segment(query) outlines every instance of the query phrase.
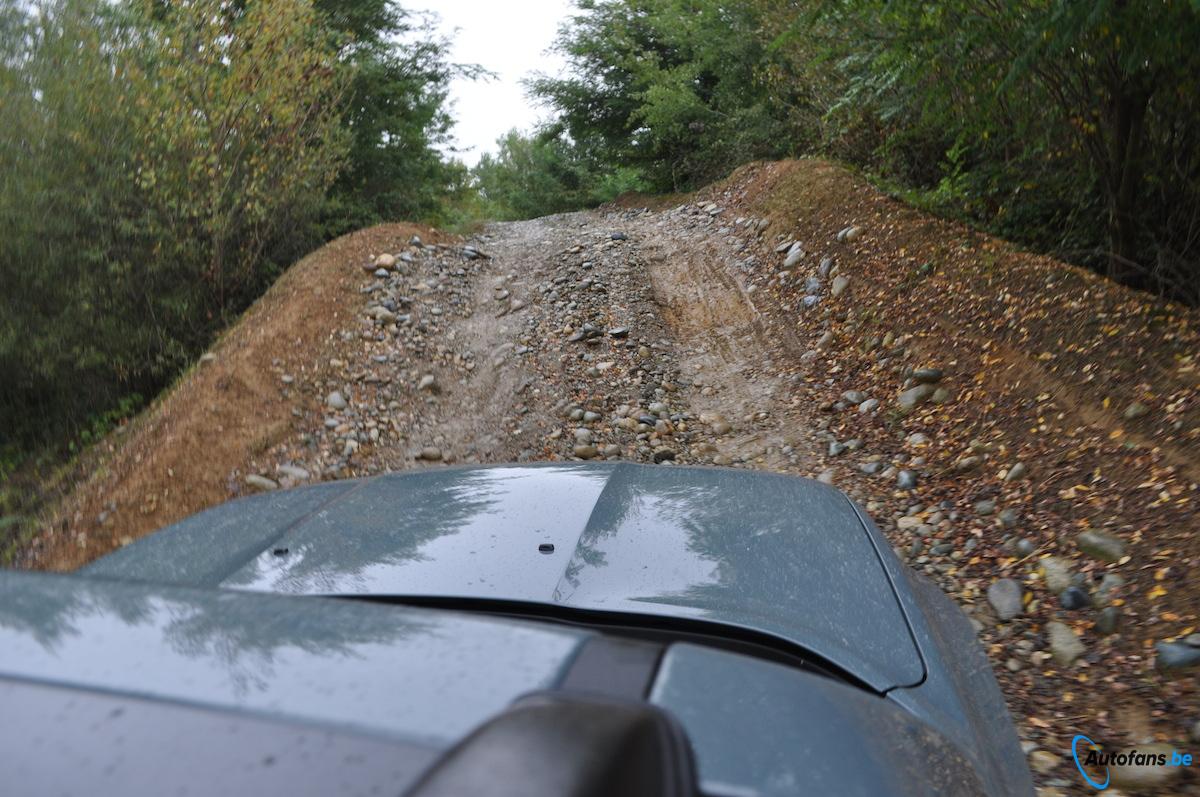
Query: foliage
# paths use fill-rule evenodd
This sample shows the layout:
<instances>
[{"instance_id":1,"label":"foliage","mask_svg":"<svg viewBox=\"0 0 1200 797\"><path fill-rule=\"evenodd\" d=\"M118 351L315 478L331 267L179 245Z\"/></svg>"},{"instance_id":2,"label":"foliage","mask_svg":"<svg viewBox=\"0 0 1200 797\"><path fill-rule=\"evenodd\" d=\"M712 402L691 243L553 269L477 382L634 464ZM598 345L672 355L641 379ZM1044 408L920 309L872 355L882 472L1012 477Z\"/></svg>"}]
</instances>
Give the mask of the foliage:
<instances>
[{"instance_id":1,"label":"foliage","mask_svg":"<svg viewBox=\"0 0 1200 797\"><path fill-rule=\"evenodd\" d=\"M155 233L156 259L184 272L173 278L201 283L209 315L222 318L262 290L266 262L289 233L313 218L342 162L346 136L339 124L340 101L346 80L309 4L287 0L233 5L225 0L187 0L151 10L152 23L140 33L150 47L139 47L126 69L134 99L129 120L137 133L136 180ZM164 283L152 291L156 299L171 295L172 286Z\"/></svg>"},{"instance_id":2,"label":"foliage","mask_svg":"<svg viewBox=\"0 0 1200 797\"><path fill-rule=\"evenodd\" d=\"M636 168L656 191L693 187L720 176L745 160L786 155L805 143L788 119L793 109L802 106L796 84L777 77L790 69L788 63L771 52L759 32L760 20L749 5L707 0L579 0L579 10L560 34L558 49L567 56L574 73L564 78L541 77L532 83L534 93L555 108L568 135L587 156L599 162Z\"/></svg>"},{"instance_id":3,"label":"foliage","mask_svg":"<svg viewBox=\"0 0 1200 797\"><path fill-rule=\"evenodd\" d=\"M450 81L457 76L473 78L482 74L478 67L453 64L447 60L448 43L434 34L430 18L414 15L389 0L314 0L338 45L338 60L353 71L347 99L342 108L342 126L351 136L347 161L331 191L322 219L322 236L328 238L381 221L403 219L439 219L445 215L449 193L462 178L463 166L447 160L439 149L449 146L452 121L447 102Z\"/></svg>"},{"instance_id":4,"label":"foliage","mask_svg":"<svg viewBox=\"0 0 1200 797\"><path fill-rule=\"evenodd\" d=\"M1198 93L1200 17L1194 5L1176 0L1142 3L1107 0L1087 4L1059 0L1007 3L966 0L931 5L914 0L854 2L821 5L819 24L796 22L791 31L798 38L822 32L828 56L837 62L843 83L842 99L829 110L847 130L862 129L864 108L875 126L873 151L858 155L906 183L930 189L942 205L956 208L1008 235L1075 259L1084 259L1117 280L1200 302L1200 97Z\"/></svg>"},{"instance_id":5,"label":"foliage","mask_svg":"<svg viewBox=\"0 0 1200 797\"><path fill-rule=\"evenodd\" d=\"M533 90L553 107L571 138L598 163L637 168L656 189L692 186L724 173L743 160L816 151L854 162L940 212L969 218L1011 238L1095 267L1117 280L1200 304L1200 90L1200 3L1184 1L958 0L756 0L738 4L709 0L582 0L558 40L574 71L566 78L536 80Z\"/></svg>"},{"instance_id":6,"label":"foliage","mask_svg":"<svg viewBox=\"0 0 1200 797\"><path fill-rule=\"evenodd\" d=\"M599 205L627 191L641 190L642 185L637 173L629 167L606 169L588 161L580 150L559 132L550 128L530 137L513 130L498 140L497 155L485 154L473 171L478 188L493 217L504 219L530 218Z\"/></svg>"},{"instance_id":7,"label":"foliage","mask_svg":"<svg viewBox=\"0 0 1200 797\"><path fill-rule=\"evenodd\" d=\"M201 351L228 320L252 301L281 269L325 236L386 215L424 212L463 169L444 165L432 147L446 136L445 87L448 74L441 42L396 43L393 37L409 30L404 13L386 1L290 0L186 0L166 4L157 0L54 0L33 8L20 0L0 0L0 103L7 121L0 131L0 329L0 447L9 461L26 447L62 443L135 408L125 399L133 395L152 396Z\"/></svg>"}]
</instances>

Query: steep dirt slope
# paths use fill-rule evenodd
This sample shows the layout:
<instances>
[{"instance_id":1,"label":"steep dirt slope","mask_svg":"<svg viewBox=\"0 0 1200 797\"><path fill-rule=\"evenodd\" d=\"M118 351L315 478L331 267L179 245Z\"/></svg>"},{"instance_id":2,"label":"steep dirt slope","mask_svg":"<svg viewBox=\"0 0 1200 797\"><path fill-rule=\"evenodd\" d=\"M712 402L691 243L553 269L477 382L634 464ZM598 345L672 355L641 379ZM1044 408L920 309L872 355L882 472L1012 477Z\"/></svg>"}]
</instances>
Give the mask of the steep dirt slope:
<instances>
[{"instance_id":1,"label":"steep dirt slope","mask_svg":"<svg viewBox=\"0 0 1200 797\"><path fill-rule=\"evenodd\" d=\"M1075 732L1117 744L1173 743L1187 749L1189 729L1200 717L1195 668L1160 672L1155 665L1188 654L1200 610L1197 452L1200 448L1200 325L1195 314L1116 287L1090 274L906 208L837 166L814 160L750 166L676 207L644 202L491 227L468 242L396 224L339 239L295 266L175 389L91 455L99 463L25 555L29 566L68 569L206 506L258 489L448 463L608 458L753 467L813 476L837 484L870 509L904 558L954 597L979 627L1046 793L1082 791L1067 750ZM1196 791L1196 774L1154 771L1120 776L1170 780L1151 791Z\"/></svg>"}]
</instances>

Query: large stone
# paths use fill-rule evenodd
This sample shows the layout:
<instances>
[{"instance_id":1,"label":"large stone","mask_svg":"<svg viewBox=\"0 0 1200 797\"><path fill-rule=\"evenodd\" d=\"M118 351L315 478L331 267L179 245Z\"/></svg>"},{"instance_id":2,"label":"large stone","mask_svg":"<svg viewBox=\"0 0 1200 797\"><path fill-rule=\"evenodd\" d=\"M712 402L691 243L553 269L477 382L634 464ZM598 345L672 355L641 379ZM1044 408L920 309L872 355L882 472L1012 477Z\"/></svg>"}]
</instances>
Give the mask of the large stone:
<instances>
[{"instance_id":1,"label":"large stone","mask_svg":"<svg viewBox=\"0 0 1200 797\"><path fill-rule=\"evenodd\" d=\"M1039 569L1048 590L1058 595L1072 585L1070 568L1067 562L1057 557L1050 556L1043 559L1039 562Z\"/></svg>"},{"instance_id":2,"label":"large stone","mask_svg":"<svg viewBox=\"0 0 1200 797\"><path fill-rule=\"evenodd\" d=\"M1125 554L1125 542L1119 538L1103 532L1094 530L1088 530L1079 534L1076 540L1077 546L1086 554L1100 560L1108 562L1118 562Z\"/></svg>"},{"instance_id":3,"label":"large stone","mask_svg":"<svg viewBox=\"0 0 1200 797\"><path fill-rule=\"evenodd\" d=\"M1196 647L1180 642L1159 642L1154 645L1157 655L1156 666L1161 671L1177 671L1193 667L1200 663L1200 647Z\"/></svg>"},{"instance_id":4,"label":"large stone","mask_svg":"<svg viewBox=\"0 0 1200 797\"><path fill-rule=\"evenodd\" d=\"M897 401L901 409L906 410L911 410L927 400L936 392L936 388L930 384L919 384L899 394Z\"/></svg>"},{"instance_id":5,"label":"large stone","mask_svg":"<svg viewBox=\"0 0 1200 797\"><path fill-rule=\"evenodd\" d=\"M1005 621L1010 620L1019 615L1023 612L1023 590L1020 584L1015 580L1006 578L995 581L988 587L987 596L989 602L999 618Z\"/></svg>"},{"instance_id":6,"label":"large stone","mask_svg":"<svg viewBox=\"0 0 1200 797\"><path fill-rule=\"evenodd\" d=\"M1050 650L1053 657L1060 666L1069 666L1087 650L1076 634L1068 625L1055 621L1046 624L1045 629Z\"/></svg>"}]
</instances>

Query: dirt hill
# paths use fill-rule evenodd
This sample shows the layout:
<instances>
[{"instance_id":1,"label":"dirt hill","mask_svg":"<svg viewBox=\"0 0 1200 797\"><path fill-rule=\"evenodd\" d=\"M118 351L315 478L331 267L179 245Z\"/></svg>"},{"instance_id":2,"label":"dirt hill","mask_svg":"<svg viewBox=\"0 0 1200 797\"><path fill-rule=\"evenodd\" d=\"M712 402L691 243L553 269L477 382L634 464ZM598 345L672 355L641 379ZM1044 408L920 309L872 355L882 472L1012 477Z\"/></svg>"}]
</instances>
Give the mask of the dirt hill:
<instances>
[{"instance_id":1,"label":"dirt hill","mask_svg":"<svg viewBox=\"0 0 1200 797\"><path fill-rule=\"evenodd\" d=\"M1193 749L1200 704L1194 669L1160 669L1200 654L1183 641L1200 626L1200 520L1200 320L1196 313L1131 292L1089 273L905 207L841 168L818 160L751 165L673 208L646 201L489 228L470 243L404 225L385 225L342 238L298 263L178 385L131 425L89 454L96 467L24 555L29 566L67 570L194 511L251 490L457 461L605 458L766 468L834 481L866 506L910 565L937 581L977 622L1046 793L1079 789L1067 749L1074 733L1131 745L1162 741ZM1200 789L1195 773L1121 773L1122 780L1175 777L1168 790Z\"/></svg>"}]
</instances>

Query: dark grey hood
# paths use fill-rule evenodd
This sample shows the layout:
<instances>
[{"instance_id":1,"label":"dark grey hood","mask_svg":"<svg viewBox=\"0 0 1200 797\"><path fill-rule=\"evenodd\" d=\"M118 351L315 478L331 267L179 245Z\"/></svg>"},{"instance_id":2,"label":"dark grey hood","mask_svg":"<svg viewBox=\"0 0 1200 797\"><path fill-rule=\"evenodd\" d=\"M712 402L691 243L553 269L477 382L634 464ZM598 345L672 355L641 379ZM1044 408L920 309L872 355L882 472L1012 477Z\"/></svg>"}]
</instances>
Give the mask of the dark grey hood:
<instances>
[{"instance_id":1,"label":"dark grey hood","mask_svg":"<svg viewBox=\"0 0 1200 797\"><path fill-rule=\"evenodd\" d=\"M555 465L441 469L327 484L231 502L195 516L98 561L87 569L92 575L276 593L468 598L548 604L575 609L705 621L762 633L812 652L880 691L918 684L925 674L922 659L882 558L893 555L841 492L811 480L734 470L613 464Z\"/></svg>"}]
</instances>

